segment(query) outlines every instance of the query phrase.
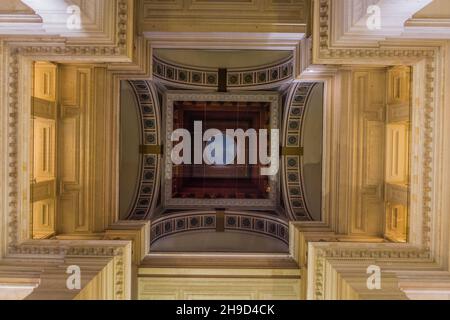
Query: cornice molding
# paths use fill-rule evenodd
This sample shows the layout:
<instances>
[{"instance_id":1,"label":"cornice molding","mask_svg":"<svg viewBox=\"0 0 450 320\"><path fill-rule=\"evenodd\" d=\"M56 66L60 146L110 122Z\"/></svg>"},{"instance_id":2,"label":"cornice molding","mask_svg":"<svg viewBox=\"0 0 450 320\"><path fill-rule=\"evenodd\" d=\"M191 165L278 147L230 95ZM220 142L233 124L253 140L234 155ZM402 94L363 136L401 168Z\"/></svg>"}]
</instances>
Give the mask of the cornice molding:
<instances>
[{"instance_id":1,"label":"cornice molding","mask_svg":"<svg viewBox=\"0 0 450 320\"><path fill-rule=\"evenodd\" d=\"M67 295L65 265L75 265L79 264L83 271L85 269L84 275L89 274L89 267L83 264L98 264L103 265L112 263L107 276L111 277L112 283L104 284L106 289L106 287L111 288L110 298L116 300L123 300L131 298L131 262L132 256L131 242L115 240L89 241L84 240L68 241L49 240L44 241L24 243L14 248L7 259L8 263L19 265L25 261L30 259L34 259L34 266L40 266L42 274L39 276L45 278L43 283L34 291L30 298L37 299L41 295L47 297L49 291L54 300L58 298L58 292L62 293L59 299L63 299ZM67 296L72 299L76 292Z\"/></svg>"},{"instance_id":2,"label":"cornice molding","mask_svg":"<svg viewBox=\"0 0 450 320\"><path fill-rule=\"evenodd\" d=\"M48 0L44 1L34 0L23 0L32 10L37 18L33 18L29 13L10 17L7 24L3 24L0 33L5 36L10 35L57 37L64 38L69 42L79 43L83 42L88 43L98 44L102 43L107 44L113 40L114 41L115 1L103 0ZM80 8L80 29L68 29L67 22L72 13L69 8L74 5ZM5 14L3 19L0 14L0 23L9 17Z\"/></svg>"},{"instance_id":3,"label":"cornice molding","mask_svg":"<svg viewBox=\"0 0 450 320\"><path fill-rule=\"evenodd\" d=\"M0 23L1 29L0 33L4 33L13 25L19 25L18 29L23 30L29 28L36 28L36 25L42 23L42 19L36 12L19 0L11 0L7 1L3 1L0 5Z\"/></svg>"},{"instance_id":4,"label":"cornice molding","mask_svg":"<svg viewBox=\"0 0 450 320\"><path fill-rule=\"evenodd\" d=\"M384 0L335 0L332 4L332 15L337 18L332 21L333 30L331 37L333 43L338 44L343 47L375 47L379 41L383 41L389 38L401 37L406 30L405 23L415 13L429 4L432 0L418 0L413 2L406 0L398 0L394 1ZM379 30L370 30L367 26L367 22L370 16L367 10L374 5L380 9L380 21L381 25Z\"/></svg>"},{"instance_id":5,"label":"cornice molding","mask_svg":"<svg viewBox=\"0 0 450 320\"><path fill-rule=\"evenodd\" d=\"M365 273L365 269L370 265L375 265L379 266L385 270L392 272L397 269L406 271L407 269L414 270L436 269L438 267L430 257L430 252L425 250L418 250L417 248L405 245L391 244L335 243L309 243L308 248L308 279L307 298L321 300L326 298L328 294L338 288L329 283L330 279L330 270L328 266L331 262L336 261L347 264L352 269L355 274L364 279Z\"/></svg>"},{"instance_id":6,"label":"cornice molding","mask_svg":"<svg viewBox=\"0 0 450 320\"><path fill-rule=\"evenodd\" d=\"M82 59L88 61L111 62L115 61L120 62L130 62L132 57L133 25L132 19L127 19L133 15L133 0L116 0L110 2L107 7L113 14L109 22L113 21L114 26L105 30L111 34L104 34L103 40L94 37L85 39L87 38L70 39L66 37L60 37L41 35L37 38L26 37L17 35L17 36L5 38L5 45L11 49L11 54L16 54L50 60L64 59L65 56L73 56L73 60Z\"/></svg>"}]
</instances>

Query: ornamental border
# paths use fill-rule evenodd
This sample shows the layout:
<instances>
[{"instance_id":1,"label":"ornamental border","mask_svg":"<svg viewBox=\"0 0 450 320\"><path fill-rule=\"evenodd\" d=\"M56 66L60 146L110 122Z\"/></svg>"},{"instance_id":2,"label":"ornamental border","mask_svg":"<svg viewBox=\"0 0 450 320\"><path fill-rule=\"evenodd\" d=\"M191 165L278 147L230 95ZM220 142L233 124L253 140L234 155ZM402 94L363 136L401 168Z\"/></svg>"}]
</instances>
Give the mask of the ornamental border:
<instances>
[{"instance_id":1,"label":"ornamental border","mask_svg":"<svg viewBox=\"0 0 450 320\"><path fill-rule=\"evenodd\" d=\"M233 68L228 70L227 79L227 88L230 90L250 90L274 88L290 82L294 80L294 57L291 56L286 59L267 65L251 68ZM217 69L207 68L201 68L176 64L157 57L153 56L153 74L154 78L169 86L188 89L200 89L213 90L217 88L219 75Z\"/></svg>"},{"instance_id":2,"label":"ornamental border","mask_svg":"<svg viewBox=\"0 0 450 320\"><path fill-rule=\"evenodd\" d=\"M173 215L164 215L153 222L151 229L151 244L165 237L176 234L190 232L196 232L216 230L217 217L216 213L198 212L196 213L190 212ZM230 231L264 235L277 239L289 245L289 228L288 223L279 219L248 213L225 212L224 217L224 232Z\"/></svg>"},{"instance_id":3,"label":"ornamental border","mask_svg":"<svg viewBox=\"0 0 450 320\"><path fill-rule=\"evenodd\" d=\"M149 217L152 211L155 207L159 191L161 155L157 154L148 154L140 153L140 165L138 187L131 210L127 215L127 220L143 220ZM155 87L147 81L143 80L128 81L132 87L135 94L141 126L140 131L141 132L140 143L143 146L152 146L156 147L160 145L160 111L158 95Z\"/></svg>"},{"instance_id":4,"label":"ornamental border","mask_svg":"<svg viewBox=\"0 0 450 320\"><path fill-rule=\"evenodd\" d=\"M290 148L301 148L302 132L304 125L304 118L311 92L317 83L315 82L302 82L293 84L287 97L284 117L285 121L284 134L283 146ZM283 157L283 175L284 179L283 184L285 196L285 201L287 205L290 217L295 221L314 221L308 210L304 196L305 192L304 183L304 177L302 167L302 156L298 155L287 155Z\"/></svg>"}]
</instances>

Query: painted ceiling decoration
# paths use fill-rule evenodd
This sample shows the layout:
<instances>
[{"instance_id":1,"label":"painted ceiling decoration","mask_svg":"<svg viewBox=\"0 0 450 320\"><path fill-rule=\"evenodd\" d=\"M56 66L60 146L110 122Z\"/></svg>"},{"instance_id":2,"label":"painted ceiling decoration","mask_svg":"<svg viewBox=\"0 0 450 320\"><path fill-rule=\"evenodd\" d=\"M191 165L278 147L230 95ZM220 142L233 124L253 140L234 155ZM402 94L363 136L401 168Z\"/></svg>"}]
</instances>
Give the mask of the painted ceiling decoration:
<instances>
[{"instance_id":1,"label":"painted ceiling decoration","mask_svg":"<svg viewBox=\"0 0 450 320\"><path fill-rule=\"evenodd\" d=\"M305 189L303 172L302 167L302 130L305 120L305 114L311 92L314 87L318 83L310 82L301 82L293 85L287 97L284 118L283 139L282 144L285 149L291 151L286 153L282 160L283 175L282 187L285 204L290 220L313 220L312 216L308 210L305 199Z\"/></svg>"},{"instance_id":2,"label":"painted ceiling decoration","mask_svg":"<svg viewBox=\"0 0 450 320\"><path fill-rule=\"evenodd\" d=\"M275 216L273 217L263 214L230 211L222 212L221 215L216 212L201 211L199 212L191 211L177 214L165 215L152 222L151 233L151 244L165 237L176 234L186 232L210 231L227 232L235 232L254 233L271 237L288 244L289 239L288 230L289 228L287 222Z\"/></svg>"},{"instance_id":3,"label":"painted ceiling decoration","mask_svg":"<svg viewBox=\"0 0 450 320\"><path fill-rule=\"evenodd\" d=\"M134 81L129 81L135 93L138 103L138 112L140 116L142 130L141 131L141 161L139 185L133 206L128 216L129 220L142 220L148 218L149 214L155 208L159 190L160 178L160 168L161 162L159 148L160 150L160 110L158 96L156 89L153 84L143 80L138 80Z\"/></svg>"},{"instance_id":4,"label":"painted ceiling decoration","mask_svg":"<svg viewBox=\"0 0 450 320\"><path fill-rule=\"evenodd\" d=\"M226 81L228 90L264 90L277 88L293 80L294 61L294 57L291 56L278 62L252 68L237 68L227 69L227 77ZM201 68L188 66L170 62L154 56L153 59L153 76L157 79L168 86L185 89L208 89L213 90L217 89L219 82L219 73L218 69L210 68Z\"/></svg>"}]
</instances>

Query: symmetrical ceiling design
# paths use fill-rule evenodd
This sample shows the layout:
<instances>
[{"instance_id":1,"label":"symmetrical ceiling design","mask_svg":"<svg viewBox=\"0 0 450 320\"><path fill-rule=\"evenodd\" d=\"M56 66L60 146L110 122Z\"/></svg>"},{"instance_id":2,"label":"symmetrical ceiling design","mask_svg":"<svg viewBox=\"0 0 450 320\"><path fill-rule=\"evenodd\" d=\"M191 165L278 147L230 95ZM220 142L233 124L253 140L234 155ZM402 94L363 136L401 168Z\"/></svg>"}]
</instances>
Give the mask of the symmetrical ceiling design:
<instances>
[{"instance_id":1,"label":"symmetrical ceiling design","mask_svg":"<svg viewBox=\"0 0 450 320\"><path fill-rule=\"evenodd\" d=\"M287 245L289 236L288 220L316 221L317 217L309 213L305 194L302 155L302 134L304 117L314 82L294 83L294 70L299 58L295 55L289 54L280 60L281 51L277 51L271 63L259 64L251 59L246 62L250 67L226 68L226 93L219 92L219 68L224 65L213 58L203 66L198 61L194 66L184 62L179 52L173 54L180 59L171 61L153 54L153 79L145 81L132 81L139 110L145 110L150 99L155 107L160 100L161 116L160 132L161 141L157 147L162 147L161 154L143 155L140 186L129 219L152 219L151 234L152 244L175 235L202 232L228 232L251 233L266 236ZM213 127L223 130L232 122L231 129L236 127L273 128L280 129L282 156L278 175L261 178L249 176L249 182L259 181L257 193L249 189L239 181L236 188L223 186L215 180L223 177L229 180L238 177L222 168L188 168L180 166L175 168L170 156L173 145L169 135L176 128L189 128L193 120L202 120L205 124L204 130ZM151 173L145 159L159 159L161 173ZM145 122L142 122L142 143L152 143L145 134ZM255 123L242 123L246 120L262 119L263 123L255 127ZM251 56L252 50L246 50L244 56ZM150 90L153 86L158 87L160 91ZM161 182L160 186L155 182L156 176ZM224 57L228 50L221 50ZM153 96L141 95L146 92Z\"/></svg>"},{"instance_id":2,"label":"symmetrical ceiling design","mask_svg":"<svg viewBox=\"0 0 450 320\"><path fill-rule=\"evenodd\" d=\"M223 166L209 168L205 175L204 168L200 171L202 189L195 189L195 168L175 168L170 158L172 145L169 132L177 128L190 128L190 123L196 120L203 121L205 128L215 127L220 130L237 126L242 129L271 127L280 129L281 97L278 92L219 93L203 93L191 91L168 91L163 94L162 116L166 133L158 133L162 124L159 119L159 95L152 83L148 81L137 80L129 81L134 91L141 122L141 163L139 185L133 206L128 219L136 220L152 218L151 237L152 244L169 236L182 233L204 231L235 232L268 236L287 245L289 237L288 219L278 212L280 197L279 191L280 185L279 176L286 175L282 180L287 182L295 167L289 159L287 172L282 167L276 176L263 177L262 198L244 187L241 172L236 176L238 185L235 191L229 186L218 190L215 176L224 178L228 182L233 176L230 172L223 174ZM299 158L296 158L297 185L289 182L288 196L283 199L296 208L287 207L290 213L289 219L300 220L311 220L303 201L302 177ZM286 102L290 114L289 121L297 121L300 131L305 106L315 83L300 83L293 86ZM292 135L301 133L294 130L292 125L288 129L281 127L289 133L287 145L292 148ZM161 156L159 137L164 137L164 149ZM259 169L256 176L250 176L250 181L259 180ZM161 194L159 197L159 181L162 174ZM302 201L302 206L296 206L297 201ZM295 193L294 188L301 190L299 194ZM160 212L156 216L150 212ZM226 169L235 170L231 167Z\"/></svg>"},{"instance_id":3,"label":"symmetrical ceiling design","mask_svg":"<svg viewBox=\"0 0 450 320\"><path fill-rule=\"evenodd\" d=\"M135 203L129 215L129 219L145 219L150 217L150 213L157 206L161 206L158 213L170 209L195 209L233 208L267 210L277 210L279 204L278 191L280 187L285 212L289 220L317 221L321 217L319 212L311 213L306 196L303 140L305 127L305 119L312 92L318 83L312 82L293 83L286 94L283 112L279 108L280 98L279 93L202 93L190 91L168 91L163 95L162 116L166 133L158 133L161 127L159 113L156 109L160 108L158 94L149 81L130 81L134 90L142 120L141 139L142 165ZM255 127L256 123L246 123L247 119L252 120L251 112L256 112L258 122L261 117L259 113L269 111L262 127L270 123L271 128L280 128L282 139L282 163L280 169L281 185L277 176L258 179L263 185L261 190L263 197L259 196L259 191L246 189L241 171L234 179L234 167L210 167L206 172L204 166L181 165L174 167L170 156L173 145L170 132L178 128L185 128L191 131L193 121L201 121L205 123L204 131L210 127L217 127L221 130L228 126L237 126L245 130L249 127ZM159 201L159 169L163 172L161 199ZM186 231L207 227L215 228L213 224L199 225L192 229L187 228ZM239 177L237 188L234 190L230 181ZM321 185L321 175L314 176L315 184ZM162 155L159 137L164 137L164 148ZM250 184L258 176L248 176ZM177 228L172 226L168 233L176 232ZM281 128L279 123L282 112L284 116ZM171 79L166 79L163 84L167 85ZM225 178L226 186L219 183ZM158 229L161 235L165 234L162 229ZM311 106L319 109L323 106ZM154 78L157 83L161 78ZM168 219L169 214L163 219ZM321 206L314 204L316 208Z\"/></svg>"},{"instance_id":4,"label":"symmetrical ceiling design","mask_svg":"<svg viewBox=\"0 0 450 320\"><path fill-rule=\"evenodd\" d=\"M125 299L131 296L131 282L138 283L143 297L188 298L221 293L220 297L230 297L230 288L248 298L282 297L286 287L296 293L285 297L316 299L381 298L448 298L450 289L448 225L450 168L449 97L445 94L449 77L449 41L435 41L449 38L448 0L314 0L313 62L320 65L312 65L292 33L306 33L307 1L283 0L137 0L69 0L25 1L29 7L25 8L17 1L2 1L0 8L0 33L7 36L0 40L1 97L0 174L1 231L0 250L3 272L13 283L32 278L38 286L33 297L69 298L76 294L63 295L65 263L69 262L88 268L95 280L86 284L90 292L100 292L108 298ZM145 265L150 222L120 221L117 216L118 180L119 82L124 79L141 79L133 82L140 110L151 105L158 110L150 69L152 50L159 46L220 49L285 49L294 51L294 78L299 81L323 81L326 94L324 132L324 219L316 223L290 223L290 254L284 254L295 273L269 268L263 260L273 262L272 257L257 258L250 256L252 268L239 257L239 272L223 258L202 264L208 272L219 265L229 270L227 274L215 273L216 279L203 273L195 280L186 264L194 255L174 255L164 277L158 274L131 281L132 265ZM56 206L73 220L80 218L83 229L68 227L57 231L57 239L33 240L29 236L30 222L30 120L31 61L54 61L59 67L77 63L82 69L76 82L61 84L73 92L73 98L88 101L85 118L72 137L83 147L73 151L80 156L68 167L75 172L81 164L89 170L77 190L84 196L77 201L64 200ZM394 108L382 101L386 92L400 98L404 81L399 77L384 90L383 81L394 65L411 67L411 123L406 123L411 130L410 150L398 148L400 154L410 156L404 198L408 212L401 214L383 203L371 203L373 195L384 199L400 198L398 191L384 184L385 150L377 147L391 142L383 134L386 117ZM269 210L260 216L252 212L170 210L156 219L162 240L177 231L198 230L249 230L266 234L278 240L287 239L283 221L272 221ZM294 203L306 193L296 176L302 178L301 143L303 126L290 110L296 108L295 95L303 96L295 84L288 104L282 146L284 207L278 208L291 219L311 220L307 199ZM159 205L156 165L144 157L159 158L162 137L154 144L152 117L142 115L140 184L133 213L144 210L132 219L145 219L154 204ZM392 243L382 226L394 215L407 217L408 243ZM70 31L65 28L66 5L77 4L85 11L83 29ZM375 262L383 272L383 290L366 290L367 266ZM382 29L367 30L368 5L378 5L381 9ZM375 233L365 227L380 219ZM305 59L304 67L299 67L298 60ZM44 12L50 4L55 11ZM68 141L67 149L72 149L72 141Z\"/></svg>"}]
</instances>

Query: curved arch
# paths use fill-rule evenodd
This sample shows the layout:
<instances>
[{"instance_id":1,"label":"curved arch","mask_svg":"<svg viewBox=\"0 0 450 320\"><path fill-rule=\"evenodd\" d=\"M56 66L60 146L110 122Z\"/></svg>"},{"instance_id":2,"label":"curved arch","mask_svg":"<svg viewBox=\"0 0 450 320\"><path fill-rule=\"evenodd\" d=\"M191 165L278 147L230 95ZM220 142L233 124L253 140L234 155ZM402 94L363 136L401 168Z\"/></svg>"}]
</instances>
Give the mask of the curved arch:
<instances>
[{"instance_id":1,"label":"curved arch","mask_svg":"<svg viewBox=\"0 0 450 320\"><path fill-rule=\"evenodd\" d=\"M287 222L277 217L271 217L267 215L250 212L226 211L224 214L224 232L231 231L258 234L272 237L287 244L289 243L289 227ZM216 212L212 211L188 211L175 214L165 215L157 219L152 223L151 232L151 244L165 237L179 233L190 232L198 232L216 229Z\"/></svg>"},{"instance_id":2,"label":"curved arch","mask_svg":"<svg viewBox=\"0 0 450 320\"><path fill-rule=\"evenodd\" d=\"M120 219L126 219L134 207L140 185L136 182L140 180L142 169L141 155L137 151L142 143L141 122L138 99L132 86L128 80L121 83L120 110L120 160L119 179L120 183L119 202Z\"/></svg>"},{"instance_id":3,"label":"curved arch","mask_svg":"<svg viewBox=\"0 0 450 320\"><path fill-rule=\"evenodd\" d=\"M304 195L306 190L303 183L302 162L302 156L299 154L282 155L282 182L283 198L289 218L294 221L301 220L312 221L313 219L307 207ZM305 112L312 90L316 84L312 82L300 82L292 85L286 98L285 107L285 112L283 120L283 127L282 146L289 148L302 148L302 143L301 137L304 124L304 118Z\"/></svg>"},{"instance_id":4,"label":"curved arch","mask_svg":"<svg viewBox=\"0 0 450 320\"><path fill-rule=\"evenodd\" d=\"M149 218L151 213L157 204L160 186L160 180L161 154L147 154L141 153L140 178L138 182L139 186L134 203L128 215L128 220L141 220ZM141 124L141 146L147 147L156 147L161 145L161 132L160 128L161 121L158 95L155 86L147 81L140 80L129 81L135 93L139 108L138 112Z\"/></svg>"},{"instance_id":5,"label":"curved arch","mask_svg":"<svg viewBox=\"0 0 450 320\"><path fill-rule=\"evenodd\" d=\"M278 62L253 68L238 68L228 69L227 80L227 86L230 91L237 90L262 90L274 88L293 81L294 60L293 56ZM153 56L153 76L164 84L183 89L198 89L215 90L218 85L218 70L210 68L201 68L172 63Z\"/></svg>"}]
</instances>

